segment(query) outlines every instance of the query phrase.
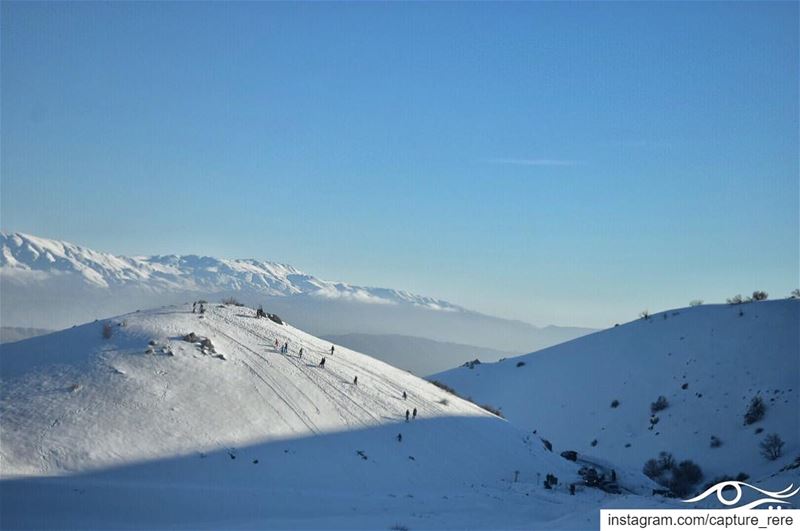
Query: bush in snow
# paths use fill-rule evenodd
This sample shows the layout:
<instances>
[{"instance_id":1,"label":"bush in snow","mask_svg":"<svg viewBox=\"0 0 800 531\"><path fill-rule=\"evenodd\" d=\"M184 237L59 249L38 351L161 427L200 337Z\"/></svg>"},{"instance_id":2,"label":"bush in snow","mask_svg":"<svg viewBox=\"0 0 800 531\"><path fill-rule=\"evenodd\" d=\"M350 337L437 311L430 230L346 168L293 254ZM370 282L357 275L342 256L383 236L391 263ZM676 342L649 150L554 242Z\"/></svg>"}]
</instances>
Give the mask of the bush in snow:
<instances>
[{"instance_id":1,"label":"bush in snow","mask_svg":"<svg viewBox=\"0 0 800 531\"><path fill-rule=\"evenodd\" d=\"M650 478L654 480L659 477L660 477L663 472L663 470L659 462L655 459L649 459L645 464L643 468L643 474Z\"/></svg>"},{"instance_id":2,"label":"bush in snow","mask_svg":"<svg viewBox=\"0 0 800 531\"><path fill-rule=\"evenodd\" d=\"M742 297L739 293L733 297L726 300L727 303L732 305L741 304L744 302Z\"/></svg>"},{"instance_id":3,"label":"bush in snow","mask_svg":"<svg viewBox=\"0 0 800 531\"><path fill-rule=\"evenodd\" d=\"M656 401L651 403L650 408L653 414L659 411L661 411L667 408L669 404L667 398L661 394Z\"/></svg>"},{"instance_id":4,"label":"bush in snow","mask_svg":"<svg viewBox=\"0 0 800 531\"><path fill-rule=\"evenodd\" d=\"M641 313L640 311L639 317L646 320L647 319L650 317L649 311L645 309Z\"/></svg>"},{"instance_id":5,"label":"bush in snow","mask_svg":"<svg viewBox=\"0 0 800 531\"><path fill-rule=\"evenodd\" d=\"M703 476L701 468L691 460L686 460L676 464L672 455L662 451L658 459L651 459L646 462L643 468L643 473L657 483L668 488L676 496L683 497L690 493L694 487L702 480Z\"/></svg>"},{"instance_id":6,"label":"bush in snow","mask_svg":"<svg viewBox=\"0 0 800 531\"><path fill-rule=\"evenodd\" d=\"M454 389L443 383L437 380L431 380L430 383L451 394L458 396L458 395Z\"/></svg>"},{"instance_id":7,"label":"bush in snow","mask_svg":"<svg viewBox=\"0 0 800 531\"><path fill-rule=\"evenodd\" d=\"M764 457L771 461L781 457L784 443L777 433L774 433L769 435L760 443L761 453Z\"/></svg>"},{"instance_id":8,"label":"bush in snow","mask_svg":"<svg viewBox=\"0 0 800 531\"><path fill-rule=\"evenodd\" d=\"M791 293L789 297L791 299L800 299L800 288L796 289L794 289Z\"/></svg>"},{"instance_id":9,"label":"bush in snow","mask_svg":"<svg viewBox=\"0 0 800 531\"><path fill-rule=\"evenodd\" d=\"M516 367L520 367L525 366L526 363L523 361L519 361L518 363L517 361Z\"/></svg>"},{"instance_id":10,"label":"bush in snow","mask_svg":"<svg viewBox=\"0 0 800 531\"><path fill-rule=\"evenodd\" d=\"M577 459L578 455L576 451L568 450L561 452L560 456L567 460L572 461L577 461Z\"/></svg>"},{"instance_id":11,"label":"bush in snow","mask_svg":"<svg viewBox=\"0 0 800 531\"><path fill-rule=\"evenodd\" d=\"M767 299L768 298L768 294L766 292L762 291L754 291L752 295L752 300L757 301L762 301Z\"/></svg>"},{"instance_id":12,"label":"bush in snow","mask_svg":"<svg viewBox=\"0 0 800 531\"><path fill-rule=\"evenodd\" d=\"M691 307L694 307L702 305L704 301L703 300L695 299L697 300L693 300L689 303Z\"/></svg>"},{"instance_id":13,"label":"bush in snow","mask_svg":"<svg viewBox=\"0 0 800 531\"><path fill-rule=\"evenodd\" d=\"M102 331L102 337L105 339L109 339L111 338L113 333L113 329L112 325L108 322L104 322L103 324Z\"/></svg>"},{"instance_id":14,"label":"bush in snow","mask_svg":"<svg viewBox=\"0 0 800 531\"><path fill-rule=\"evenodd\" d=\"M619 400L616 400L616 399L611 402L611 408L617 408L620 404Z\"/></svg>"},{"instance_id":15,"label":"bush in snow","mask_svg":"<svg viewBox=\"0 0 800 531\"><path fill-rule=\"evenodd\" d=\"M244 306L243 303L239 302L236 298L232 297L227 297L222 300L223 305Z\"/></svg>"},{"instance_id":16,"label":"bush in snow","mask_svg":"<svg viewBox=\"0 0 800 531\"><path fill-rule=\"evenodd\" d=\"M719 448L722 444L721 440L717 437L713 435L712 435L710 439L710 447L713 448Z\"/></svg>"},{"instance_id":17,"label":"bush in snow","mask_svg":"<svg viewBox=\"0 0 800 531\"><path fill-rule=\"evenodd\" d=\"M673 470L672 477L670 481L667 485L674 494L683 497L691 493L693 489L703 478L703 474L701 468L696 464L690 460L686 460L681 462L676 469Z\"/></svg>"},{"instance_id":18,"label":"bush in snow","mask_svg":"<svg viewBox=\"0 0 800 531\"><path fill-rule=\"evenodd\" d=\"M474 366L479 365L481 364L480 360L476 358L476 359L471 361L465 362L463 366L473 370Z\"/></svg>"},{"instance_id":19,"label":"bush in snow","mask_svg":"<svg viewBox=\"0 0 800 531\"><path fill-rule=\"evenodd\" d=\"M755 396L751 401L744 416L745 425L749 425L761 420L764 416L766 407L761 396Z\"/></svg>"},{"instance_id":20,"label":"bush in snow","mask_svg":"<svg viewBox=\"0 0 800 531\"><path fill-rule=\"evenodd\" d=\"M505 418L501 411L499 409L487 404L480 404L479 407L493 414L502 418Z\"/></svg>"}]
</instances>

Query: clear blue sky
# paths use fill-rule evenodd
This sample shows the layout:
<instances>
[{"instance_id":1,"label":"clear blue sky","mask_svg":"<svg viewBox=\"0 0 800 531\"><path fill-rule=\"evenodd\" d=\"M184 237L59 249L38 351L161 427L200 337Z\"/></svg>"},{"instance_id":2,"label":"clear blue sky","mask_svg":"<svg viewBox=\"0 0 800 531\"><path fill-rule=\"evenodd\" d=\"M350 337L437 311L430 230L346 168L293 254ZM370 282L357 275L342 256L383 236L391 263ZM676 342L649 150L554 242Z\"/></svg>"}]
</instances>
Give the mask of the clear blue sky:
<instances>
[{"instance_id":1,"label":"clear blue sky","mask_svg":"<svg viewBox=\"0 0 800 531\"><path fill-rule=\"evenodd\" d=\"M192 253L287 262L327 279L413 290L489 313L533 322L601 326L634 318L639 311L686 305L690 299L718 300L759 288L781 297L798 285L799 196L798 183L798 3L149 3L20 3L2 2L2 230L59 238L120 254Z\"/></svg>"}]
</instances>

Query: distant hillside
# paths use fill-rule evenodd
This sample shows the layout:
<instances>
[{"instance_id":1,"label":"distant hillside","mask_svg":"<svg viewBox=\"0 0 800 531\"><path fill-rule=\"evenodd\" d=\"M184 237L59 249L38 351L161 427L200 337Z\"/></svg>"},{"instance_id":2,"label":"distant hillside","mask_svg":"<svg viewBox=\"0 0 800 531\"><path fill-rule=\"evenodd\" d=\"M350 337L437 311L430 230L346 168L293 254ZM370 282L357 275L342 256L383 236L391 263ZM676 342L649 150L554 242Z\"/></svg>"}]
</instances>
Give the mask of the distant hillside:
<instances>
[{"instance_id":1,"label":"distant hillside","mask_svg":"<svg viewBox=\"0 0 800 531\"><path fill-rule=\"evenodd\" d=\"M475 345L489 350L518 352L553 345L592 331L582 328L549 326L539 327L523 322L497 318L462 308L446 301L393 289L366 287L322 280L288 265L256 260L234 260L192 255L180 256L124 257L100 252L70 243L15 233L0 235L0 322L7 327L59 329L139 309L190 302L199 299L218 301L231 296L253 307L263 305L265 309L318 336L347 334L400 335L428 338L436 341ZM425 368L407 362L403 366L424 375Z\"/></svg>"},{"instance_id":2,"label":"distant hillside","mask_svg":"<svg viewBox=\"0 0 800 531\"><path fill-rule=\"evenodd\" d=\"M4 327L0 327L0 344L13 342L50 333L53 330L34 328L10 327L2 326Z\"/></svg>"},{"instance_id":3,"label":"distant hillside","mask_svg":"<svg viewBox=\"0 0 800 531\"><path fill-rule=\"evenodd\" d=\"M477 358L485 362L497 361L502 358L514 355L514 353L489 349L472 345L440 342L417 337L397 335L355 334L323 336L323 338L375 357L398 367L407 369L422 375L431 374Z\"/></svg>"},{"instance_id":4,"label":"distant hillside","mask_svg":"<svg viewBox=\"0 0 800 531\"><path fill-rule=\"evenodd\" d=\"M712 305L672 310L503 362L455 369L431 377L452 386L458 393L498 407L513 424L549 439L557 451L573 450L640 471L647 460L666 450L679 459L692 459L702 467L707 481L724 474L734 476L742 471L755 478L772 474L800 454L800 300L780 300L731 305ZM785 443L782 457L772 462L761 455L759 445L768 433L778 433ZM743 418L752 400L757 397L765 404L764 418L746 426ZM651 413L651 404L664 396L664 409Z\"/></svg>"}]
</instances>

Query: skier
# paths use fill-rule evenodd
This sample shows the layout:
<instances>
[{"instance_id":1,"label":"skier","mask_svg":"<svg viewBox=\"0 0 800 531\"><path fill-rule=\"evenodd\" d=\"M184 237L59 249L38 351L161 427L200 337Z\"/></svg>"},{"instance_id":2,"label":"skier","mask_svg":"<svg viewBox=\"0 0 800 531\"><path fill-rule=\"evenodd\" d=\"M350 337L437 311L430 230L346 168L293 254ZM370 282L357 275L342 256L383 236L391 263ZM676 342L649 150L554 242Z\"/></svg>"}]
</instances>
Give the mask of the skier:
<instances>
[{"instance_id":1,"label":"skier","mask_svg":"<svg viewBox=\"0 0 800 531\"><path fill-rule=\"evenodd\" d=\"M404 390L403 395L403 399L406 400L407 398L407 394Z\"/></svg>"},{"instance_id":2,"label":"skier","mask_svg":"<svg viewBox=\"0 0 800 531\"><path fill-rule=\"evenodd\" d=\"M413 410L413 419L415 419L417 415L417 410L415 407Z\"/></svg>"},{"instance_id":3,"label":"skier","mask_svg":"<svg viewBox=\"0 0 800 531\"><path fill-rule=\"evenodd\" d=\"M288 354L288 340L284 345L284 354Z\"/></svg>"},{"instance_id":4,"label":"skier","mask_svg":"<svg viewBox=\"0 0 800 531\"><path fill-rule=\"evenodd\" d=\"M192 307L192 313L196 313L196 309L197 303L198 302L194 301Z\"/></svg>"},{"instance_id":5,"label":"skier","mask_svg":"<svg viewBox=\"0 0 800 531\"><path fill-rule=\"evenodd\" d=\"M334 352L334 346L332 345L331 344L330 355L333 356Z\"/></svg>"},{"instance_id":6,"label":"skier","mask_svg":"<svg viewBox=\"0 0 800 531\"><path fill-rule=\"evenodd\" d=\"M299 358L302 359L303 353L303 348L302 346L299 350Z\"/></svg>"},{"instance_id":7,"label":"skier","mask_svg":"<svg viewBox=\"0 0 800 531\"><path fill-rule=\"evenodd\" d=\"M206 313L205 312L205 307L203 303L200 303L199 313L202 314Z\"/></svg>"},{"instance_id":8,"label":"skier","mask_svg":"<svg viewBox=\"0 0 800 531\"><path fill-rule=\"evenodd\" d=\"M274 349L277 350L278 350L278 348L279 342L277 338L276 338L274 342Z\"/></svg>"},{"instance_id":9,"label":"skier","mask_svg":"<svg viewBox=\"0 0 800 531\"><path fill-rule=\"evenodd\" d=\"M319 366L323 368L324 368L325 363L326 359L327 358L323 357L320 362Z\"/></svg>"},{"instance_id":10,"label":"skier","mask_svg":"<svg viewBox=\"0 0 800 531\"><path fill-rule=\"evenodd\" d=\"M359 377L355 376L353 382L354 385L358 385L358 378Z\"/></svg>"},{"instance_id":11,"label":"skier","mask_svg":"<svg viewBox=\"0 0 800 531\"><path fill-rule=\"evenodd\" d=\"M402 442L402 434L400 433L398 433L397 438L398 442Z\"/></svg>"},{"instance_id":12,"label":"skier","mask_svg":"<svg viewBox=\"0 0 800 531\"><path fill-rule=\"evenodd\" d=\"M406 422L409 422L409 417L410 413L408 409L407 409L405 413L405 418Z\"/></svg>"}]
</instances>

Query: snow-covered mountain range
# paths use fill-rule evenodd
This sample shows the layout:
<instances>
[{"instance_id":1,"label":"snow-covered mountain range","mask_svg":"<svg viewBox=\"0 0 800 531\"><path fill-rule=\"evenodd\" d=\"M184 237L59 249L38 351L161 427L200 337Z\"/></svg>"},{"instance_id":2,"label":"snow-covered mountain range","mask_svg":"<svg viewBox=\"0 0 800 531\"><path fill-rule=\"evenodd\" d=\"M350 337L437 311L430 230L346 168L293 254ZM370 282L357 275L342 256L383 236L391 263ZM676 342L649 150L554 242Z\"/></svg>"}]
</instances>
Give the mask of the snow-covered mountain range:
<instances>
[{"instance_id":1,"label":"snow-covered mountain range","mask_svg":"<svg viewBox=\"0 0 800 531\"><path fill-rule=\"evenodd\" d=\"M152 290L218 293L251 290L265 296L309 295L324 298L380 304L409 304L440 311L464 311L464 309L441 300L392 289L361 287L338 282L324 281L285 264L247 259L223 259L196 255L176 256L126 257L99 252L67 242L47 239L19 233L8 234L0 233L0 266L3 275L20 284L36 282L44 275L76 275L88 286L103 288L137 286L145 285Z\"/></svg>"},{"instance_id":2,"label":"snow-covered mountain range","mask_svg":"<svg viewBox=\"0 0 800 531\"><path fill-rule=\"evenodd\" d=\"M555 344L588 333L589 329L573 327L536 326L526 323L498 318L471 311L442 300L393 289L364 287L322 280L288 265L254 260L233 260L199 256L124 257L96 251L69 243L16 233L0 235L0 323L5 327L57 329L135 310L202 299L218 301L231 296L251 306L259 305L317 336L346 334L401 335L471 345L494 351L523 352ZM435 366L442 368L459 364L467 360L432 352L418 354L441 357ZM412 364L403 366L422 374L430 364ZM379 344L369 351L379 352Z\"/></svg>"},{"instance_id":3,"label":"snow-covered mountain range","mask_svg":"<svg viewBox=\"0 0 800 531\"><path fill-rule=\"evenodd\" d=\"M798 458L800 449L800 300L789 299L730 305L709 305L667 311L526 355L494 363L458 368L430 377L444 382L462 395L495 405L514 425L549 439L557 451L571 450L633 470L640 470L648 459L657 458L662 451L672 453L677 460L690 459L702 468L705 482L724 475L735 477L739 472L762 480ZM760 444L771 433L777 433L784 442L781 456L772 462L761 454ZM744 415L755 397L764 405L764 417L746 425ZM662 405L651 408L663 396Z\"/></svg>"}]
</instances>

